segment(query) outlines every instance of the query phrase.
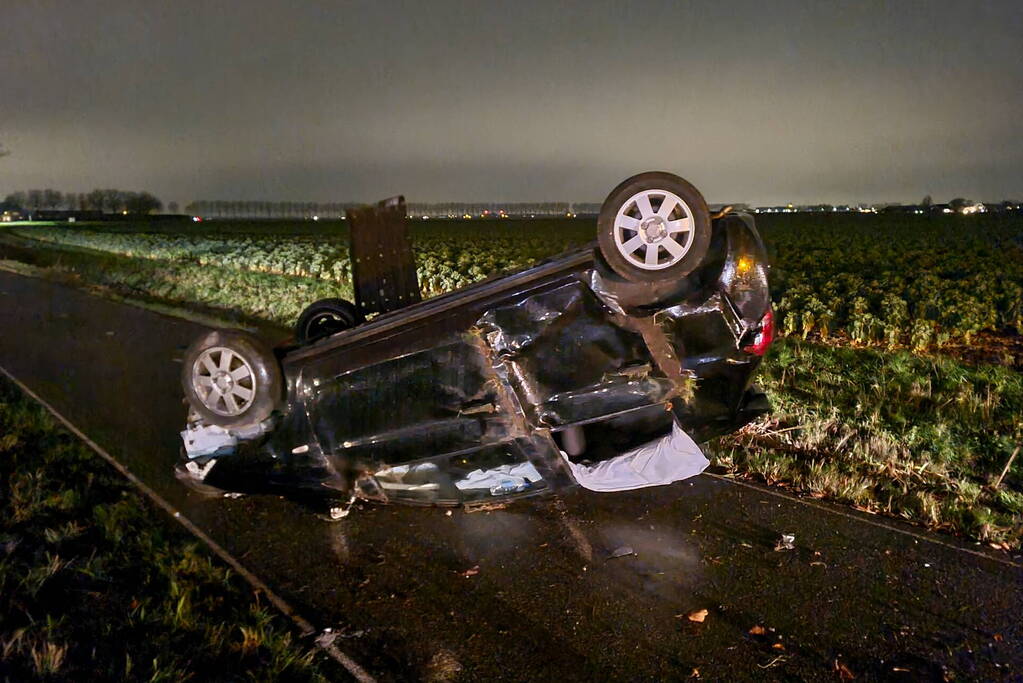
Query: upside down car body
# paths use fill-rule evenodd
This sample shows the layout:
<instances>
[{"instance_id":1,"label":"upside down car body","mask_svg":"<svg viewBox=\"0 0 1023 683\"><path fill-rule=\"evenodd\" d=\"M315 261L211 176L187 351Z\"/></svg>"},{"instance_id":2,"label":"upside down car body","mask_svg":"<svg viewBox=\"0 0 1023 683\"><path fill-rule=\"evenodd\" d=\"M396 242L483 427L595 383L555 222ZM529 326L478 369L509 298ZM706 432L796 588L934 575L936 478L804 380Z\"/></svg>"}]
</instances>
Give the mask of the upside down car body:
<instances>
[{"instance_id":1,"label":"upside down car body","mask_svg":"<svg viewBox=\"0 0 1023 683\"><path fill-rule=\"evenodd\" d=\"M195 341L184 358L183 385L190 408L179 475L194 484L222 490L279 492L322 501L367 500L443 505L492 503L578 484L602 492L671 482L701 471L707 464L695 443L735 429L768 410L767 401L751 380L773 337L766 253L750 216L725 211L712 218L700 193L682 178L666 173L644 173L626 180L608 195L597 221L598 243L557 256L523 271L498 276L422 302L406 231L404 199L397 198L348 212L356 303L334 299L313 303L299 319L295 343L273 349L245 332L214 330Z\"/></svg>"}]
</instances>

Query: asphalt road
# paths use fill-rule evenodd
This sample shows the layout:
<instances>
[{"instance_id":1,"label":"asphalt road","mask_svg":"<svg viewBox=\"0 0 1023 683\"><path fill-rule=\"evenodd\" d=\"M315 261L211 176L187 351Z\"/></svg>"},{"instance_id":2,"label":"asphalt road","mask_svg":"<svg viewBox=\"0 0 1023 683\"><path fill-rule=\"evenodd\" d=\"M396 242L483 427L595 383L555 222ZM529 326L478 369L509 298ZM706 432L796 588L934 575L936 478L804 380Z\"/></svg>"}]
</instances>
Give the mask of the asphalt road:
<instances>
[{"instance_id":1,"label":"asphalt road","mask_svg":"<svg viewBox=\"0 0 1023 683\"><path fill-rule=\"evenodd\" d=\"M614 494L574 491L485 513L363 505L341 523L326 523L298 504L274 497L204 498L184 488L172 475L185 411L178 386L181 351L204 328L192 323L105 300L47 282L0 272L0 364L131 470L316 624L341 633L336 643L381 680L453 676L460 680L656 680L700 676L703 680L782 679L837 680L846 670L860 679L1023 679L1023 571L1017 563L972 552L974 547L826 505L812 504L706 476L666 487ZM795 550L775 551L781 533L795 534ZM687 616L706 609L702 624Z\"/></svg>"}]
</instances>

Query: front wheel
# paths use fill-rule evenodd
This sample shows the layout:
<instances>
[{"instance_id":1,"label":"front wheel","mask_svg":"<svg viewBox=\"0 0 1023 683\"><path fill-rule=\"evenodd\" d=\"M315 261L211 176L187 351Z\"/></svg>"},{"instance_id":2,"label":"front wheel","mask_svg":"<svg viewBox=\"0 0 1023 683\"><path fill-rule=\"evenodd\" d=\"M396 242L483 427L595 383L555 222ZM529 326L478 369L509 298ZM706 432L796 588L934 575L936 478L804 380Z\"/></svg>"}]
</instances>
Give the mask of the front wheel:
<instances>
[{"instance_id":1,"label":"front wheel","mask_svg":"<svg viewBox=\"0 0 1023 683\"><path fill-rule=\"evenodd\" d=\"M598 219L598 242L602 255L614 271L624 278L634 282L657 282L677 279L689 274L701 265L709 246L711 235L710 215L705 200L697 189L679 176L664 172L648 172L631 177L612 190L602 206Z\"/></svg>"},{"instance_id":2,"label":"front wheel","mask_svg":"<svg viewBox=\"0 0 1023 683\"><path fill-rule=\"evenodd\" d=\"M181 379L185 395L190 405L207 423L226 428L234 428L258 424L270 416L279 403L283 392L283 379L279 365L271 349L257 337L241 330L214 330L197 339L185 353Z\"/></svg>"}]
</instances>

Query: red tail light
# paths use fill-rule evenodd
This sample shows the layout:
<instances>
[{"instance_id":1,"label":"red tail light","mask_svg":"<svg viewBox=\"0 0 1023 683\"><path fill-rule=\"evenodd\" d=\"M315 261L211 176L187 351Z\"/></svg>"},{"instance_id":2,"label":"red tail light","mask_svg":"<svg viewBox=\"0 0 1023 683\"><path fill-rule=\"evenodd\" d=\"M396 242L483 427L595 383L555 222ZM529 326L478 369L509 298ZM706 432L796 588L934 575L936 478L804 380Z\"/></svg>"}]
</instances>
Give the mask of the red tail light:
<instances>
[{"instance_id":1,"label":"red tail light","mask_svg":"<svg viewBox=\"0 0 1023 683\"><path fill-rule=\"evenodd\" d=\"M774 328L773 311L769 307L760 322L760 327L752 344L743 347L743 351L759 356L763 356L767 351L774 339Z\"/></svg>"}]
</instances>

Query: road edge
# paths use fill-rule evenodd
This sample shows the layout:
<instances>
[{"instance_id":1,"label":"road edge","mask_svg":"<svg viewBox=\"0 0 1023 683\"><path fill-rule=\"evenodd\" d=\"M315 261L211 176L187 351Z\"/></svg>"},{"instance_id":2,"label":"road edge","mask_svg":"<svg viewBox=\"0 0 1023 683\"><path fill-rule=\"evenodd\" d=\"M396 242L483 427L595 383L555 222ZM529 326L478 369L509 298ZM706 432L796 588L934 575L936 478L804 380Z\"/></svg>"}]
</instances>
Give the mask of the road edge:
<instances>
[{"instance_id":1,"label":"road edge","mask_svg":"<svg viewBox=\"0 0 1023 683\"><path fill-rule=\"evenodd\" d=\"M968 554L1018 569L1023 569L1023 564L1008 558L995 555L988 552L966 547L946 539L946 537L962 543L966 542L953 535L938 537L934 534L925 530L918 531L896 525L897 519L879 515L875 520L866 513L859 513L853 509L844 509L838 504L830 504L792 494L767 486L735 477L704 471L698 476L705 476L723 482L754 490L764 494L780 498L818 510L834 514L866 524L911 537L918 540L942 546L955 551Z\"/></svg>"}]
</instances>

